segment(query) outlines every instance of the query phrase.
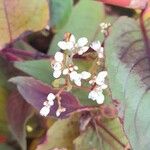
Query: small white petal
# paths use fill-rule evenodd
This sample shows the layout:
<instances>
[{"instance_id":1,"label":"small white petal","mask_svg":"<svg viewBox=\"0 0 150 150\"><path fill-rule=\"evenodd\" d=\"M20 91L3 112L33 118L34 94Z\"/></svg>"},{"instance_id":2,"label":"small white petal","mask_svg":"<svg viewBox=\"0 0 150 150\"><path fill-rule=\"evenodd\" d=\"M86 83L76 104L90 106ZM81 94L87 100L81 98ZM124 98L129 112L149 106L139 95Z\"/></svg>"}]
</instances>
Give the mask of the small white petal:
<instances>
[{"instance_id":1,"label":"small white petal","mask_svg":"<svg viewBox=\"0 0 150 150\"><path fill-rule=\"evenodd\" d=\"M81 79L78 79L74 80L74 82L77 86L81 86Z\"/></svg>"},{"instance_id":2,"label":"small white petal","mask_svg":"<svg viewBox=\"0 0 150 150\"><path fill-rule=\"evenodd\" d=\"M44 106L40 111L40 113L41 115L46 117L49 113L50 111L50 107Z\"/></svg>"},{"instance_id":3,"label":"small white petal","mask_svg":"<svg viewBox=\"0 0 150 150\"><path fill-rule=\"evenodd\" d=\"M85 53L89 48L89 46L83 46L85 47L81 47L82 51Z\"/></svg>"},{"instance_id":4,"label":"small white petal","mask_svg":"<svg viewBox=\"0 0 150 150\"><path fill-rule=\"evenodd\" d=\"M69 69L67 68L63 70L63 75L67 75L69 73Z\"/></svg>"},{"instance_id":5,"label":"small white petal","mask_svg":"<svg viewBox=\"0 0 150 150\"><path fill-rule=\"evenodd\" d=\"M82 79L86 79L85 80L91 77L91 73L87 72L88 71L83 71L81 74Z\"/></svg>"},{"instance_id":6,"label":"small white petal","mask_svg":"<svg viewBox=\"0 0 150 150\"><path fill-rule=\"evenodd\" d=\"M96 91L92 90L91 92L90 90L90 94L89 92L88 98L94 100L95 101L96 100L98 95Z\"/></svg>"},{"instance_id":7,"label":"small white petal","mask_svg":"<svg viewBox=\"0 0 150 150\"><path fill-rule=\"evenodd\" d=\"M55 99L56 97L53 93L49 93L47 97L47 100L50 101Z\"/></svg>"},{"instance_id":8,"label":"small white petal","mask_svg":"<svg viewBox=\"0 0 150 150\"><path fill-rule=\"evenodd\" d=\"M65 41L61 41L59 42L58 43L58 47L62 49L62 50L66 50L67 48L67 43Z\"/></svg>"},{"instance_id":9,"label":"small white petal","mask_svg":"<svg viewBox=\"0 0 150 150\"><path fill-rule=\"evenodd\" d=\"M94 84L95 82L95 80L91 80L90 79L89 84Z\"/></svg>"},{"instance_id":10,"label":"small white petal","mask_svg":"<svg viewBox=\"0 0 150 150\"><path fill-rule=\"evenodd\" d=\"M48 100L48 104L51 106L55 105L54 104L54 100L50 100L49 102Z\"/></svg>"},{"instance_id":11,"label":"small white petal","mask_svg":"<svg viewBox=\"0 0 150 150\"><path fill-rule=\"evenodd\" d=\"M58 109L56 112L56 116L59 117L61 113L66 111L66 108L60 108L62 109Z\"/></svg>"},{"instance_id":12,"label":"small white petal","mask_svg":"<svg viewBox=\"0 0 150 150\"><path fill-rule=\"evenodd\" d=\"M69 41L75 44L76 40L74 35L72 33L71 35Z\"/></svg>"},{"instance_id":13,"label":"small white petal","mask_svg":"<svg viewBox=\"0 0 150 150\"><path fill-rule=\"evenodd\" d=\"M73 68L74 70L78 70L79 69L78 66L74 66Z\"/></svg>"},{"instance_id":14,"label":"small white petal","mask_svg":"<svg viewBox=\"0 0 150 150\"><path fill-rule=\"evenodd\" d=\"M77 79L78 75L79 74L75 71L72 71L70 74L70 80L72 81Z\"/></svg>"},{"instance_id":15,"label":"small white petal","mask_svg":"<svg viewBox=\"0 0 150 150\"><path fill-rule=\"evenodd\" d=\"M79 39L77 43L78 47L82 47L86 45L88 43L88 39L84 37L83 37Z\"/></svg>"},{"instance_id":16,"label":"small white petal","mask_svg":"<svg viewBox=\"0 0 150 150\"><path fill-rule=\"evenodd\" d=\"M83 55L84 52L80 49L78 52L78 55Z\"/></svg>"},{"instance_id":17,"label":"small white petal","mask_svg":"<svg viewBox=\"0 0 150 150\"><path fill-rule=\"evenodd\" d=\"M55 61L62 62L64 57L63 53L59 52L56 52L55 57L54 55Z\"/></svg>"},{"instance_id":18,"label":"small white petal","mask_svg":"<svg viewBox=\"0 0 150 150\"><path fill-rule=\"evenodd\" d=\"M57 62L53 64L53 68L55 71L60 70L61 70L62 66L61 63Z\"/></svg>"},{"instance_id":19,"label":"small white petal","mask_svg":"<svg viewBox=\"0 0 150 150\"><path fill-rule=\"evenodd\" d=\"M72 42L67 42L66 45L66 49L68 50L72 50L74 47L74 43Z\"/></svg>"},{"instance_id":20,"label":"small white petal","mask_svg":"<svg viewBox=\"0 0 150 150\"><path fill-rule=\"evenodd\" d=\"M79 55L81 55L86 52L89 48L88 46L84 46L83 48L82 46L78 52Z\"/></svg>"},{"instance_id":21,"label":"small white petal","mask_svg":"<svg viewBox=\"0 0 150 150\"><path fill-rule=\"evenodd\" d=\"M62 72L60 71L62 70L57 70L53 72L53 77L55 78L59 78L60 77Z\"/></svg>"},{"instance_id":22,"label":"small white petal","mask_svg":"<svg viewBox=\"0 0 150 150\"><path fill-rule=\"evenodd\" d=\"M97 51L101 49L101 45L100 41L94 41L96 42L92 42L92 44L90 46L93 50Z\"/></svg>"},{"instance_id":23,"label":"small white petal","mask_svg":"<svg viewBox=\"0 0 150 150\"><path fill-rule=\"evenodd\" d=\"M71 72L74 71L74 67L69 67L69 69Z\"/></svg>"},{"instance_id":24,"label":"small white petal","mask_svg":"<svg viewBox=\"0 0 150 150\"><path fill-rule=\"evenodd\" d=\"M105 27L105 23L103 21L101 24L100 22L100 27L104 27L103 28Z\"/></svg>"},{"instance_id":25,"label":"small white petal","mask_svg":"<svg viewBox=\"0 0 150 150\"><path fill-rule=\"evenodd\" d=\"M104 51L104 47L101 47L100 50L101 53L105 52Z\"/></svg>"},{"instance_id":26,"label":"small white petal","mask_svg":"<svg viewBox=\"0 0 150 150\"><path fill-rule=\"evenodd\" d=\"M101 84L101 89L105 89L109 86L105 84L104 84L102 86Z\"/></svg>"},{"instance_id":27,"label":"small white petal","mask_svg":"<svg viewBox=\"0 0 150 150\"><path fill-rule=\"evenodd\" d=\"M104 56L103 53L98 53L98 57L101 58L105 57Z\"/></svg>"},{"instance_id":28,"label":"small white petal","mask_svg":"<svg viewBox=\"0 0 150 150\"><path fill-rule=\"evenodd\" d=\"M103 58L104 56L103 52L104 54L104 48L102 47L97 51L98 55L99 58Z\"/></svg>"},{"instance_id":29,"label":"small white petal","mask_svg":"<svg viewBox=\"0 0 150 150\"><path fill-rule=\"evenodd\" d=\"M70 80L73 81L74 81L74 82L77 86L81 86L81 74L79 74L75 71L72 71L70 74Z\"/></svg>"},{"instance_id":30,"label":"small white petal","mask_svg":"<svg viewBox=\"0 0 150 150\"><path fill-rule=\"evenodd\" d=\"M61 112L57 110L56 112L56 116L59 117L61 113Z\"/></svg>"},{"instance_id":31,"label":"small white petal","mask_svg":"<svg viewBox=\"0 0 150 150\"><path fill-rule=\"evenodd\" d=\"M103 71L99 73L96 79L96 84L98 85L102 85L104 82L105 78L107 75L107 71Z\"/></svg>"},{"instance_id":32,"label":"small white petal","mask_svg":"<svg viewBox=\"0 0 150 150\"><path fill-rule=\"evenodd\" d=\"M104 96L102 92L101 92L97 94L99 95L98 96L96 100L98 104L102 104L104 101Z\"/></svg>"}]
</instances>

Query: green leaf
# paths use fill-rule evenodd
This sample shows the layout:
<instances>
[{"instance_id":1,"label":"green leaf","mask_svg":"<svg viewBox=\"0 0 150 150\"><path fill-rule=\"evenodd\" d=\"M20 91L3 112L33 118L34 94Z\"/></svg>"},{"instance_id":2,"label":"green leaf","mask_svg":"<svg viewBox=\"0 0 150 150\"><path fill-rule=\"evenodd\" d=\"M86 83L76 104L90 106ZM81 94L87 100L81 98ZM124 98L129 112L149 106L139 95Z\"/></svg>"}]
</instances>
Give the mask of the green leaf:
<instances>
[{"instance_id":1,"label":"green leaf","mask_svg":"<svg viewBox=\"0 0 150 150\"><path fill-rule=\"evenodd\" d=\"M98 37L98 35L94 33L98 33L97 30L99 28L99 24L104 18L104 8L102 4L98 2L89 0L83 0L78 2L73 9L67 24L66 24L54 38L51 45L49 53L52 54L54 54L58 49L57 44L61 39L62 41L65 32L70 32L74 34L77 39L84 36L88 38L89 40L90 41L96 38L102 39L103 37L103 36L101 33Z\"/></svg>"},{"instance_id":2,"label":"green leaf","mask_svg":"<svg viewBox=\"0 0 150 150\"><path fill-rule=\"evenodd\" d=\"M12 0L14 1L6 0L0 0L0 34L3 35L3 38L0 38L0 47L4 46L7 43L12 42L12 40L16 39L19 35L26 31L31 31L31 30L35 31L40 30L46 26L49 18L48 11L48 4L46 0L39 0L41 1L33 0ZM21 13L21 18L20 16Z\"/></svg>"},{"instance_id":3,"label":"green leaf","mask_svg":"<svg viewBox=\"0 0 150 150\"><path fill-rule=\"evenodd\" d=\"M48 150L54 148L67 148L67 150L72 150L73 148L73 140L79 135L78 126L78 119L74 117L66 119L56 121L49 129L47 132L46 139L43 143L38 146L36 150Z\"/></svg>"},{"instance_id":4,"label":"green leaf","mask_svg":"<svg viewBox=\"0 0 150 150\"><path fill-rule=\"evenodd\" d=\"M48 60L36 60L32 61L27 61L21 62L17 62L14 64L16 68L17 68L30 75L46 83L51 83L54 79L52 73L52 69L50 63L50 61Z\"/></svg>"},{"instance_id":5,"label":"green leaf","mask_svg":"<svg viewBox=\"0 0 150 150\"><path fill-rule=\"evenodd\" d=\"M60 30L66 23L67 22L72 10L73 2L73 0L67 0L63 1L59 0L49 0L50 9L51 21L50 23L52 27L53 25L55 29L56 30Z\"/></svg>"},{"instance_id":6,"label":"green leaf","mask_svg":"<svg viewBox=\"0 0 150 150\"><path fill-rule=\"evenodd\" d=\"M149 110L150 102L150 93L149 88L150 78L150 58L149 53L150 49L148 40L147 42L141 31L141 27L138 22L132 19L126 17L122 17L112 26L112 32L109 37L105 44L106 57L106 61L108 72L109 80L113 98L120 100L124 108L123 112L124 116L124 129L133 149L138 150L146 150L150 149L150 130L149 126L150 118L150 108ZM150 20L144 25L147 25L145 33L150 40L150 25L149 27Z\"/></svg>"},{"instance_id":7,"label":"green leaf","mask_svg":"<svg viewBox=\"0 0 150 150\"><path fill-rule=\"evenodd\" d=\"M13 47L19 49L25 50L36 51L36 49L34 48L26 42L22 40L18 40L14 43Z\"/></svg>"},{"instance_id":8,"label":"green leaf","mask_svg":"<svg viewBox=\"0 0 150 150\"><path fill-rule=\"evenodd\" d=\"M95 130L94 132L94 129L90 128L88 128L86 132L82 133L79 137L74 140L75 148L77 150L88 150L92 149L96 150L100 149L100 140L98 139L98 135L97 137Z\"/></svg>"},{"instance_id":9,"label":"green leaf","mask_svg":"<svg viewBox=\"0 0 150 150\"><path fill-rule=\"evenodd\" d=\"M95 127L97 128L96 130L90 127L77 138L74 140L75 148L77 150L88 150L92 149L97 150L124 150L124 149L120 144L116 142L113 137L108 134L104 129L98 126ZM103 125L108 130L120 141L125 145L127 144L127 140L122 129L122 127L118 119L114 119L110 120L106 120L102 121Z\"/></svg>"}]
</instances>

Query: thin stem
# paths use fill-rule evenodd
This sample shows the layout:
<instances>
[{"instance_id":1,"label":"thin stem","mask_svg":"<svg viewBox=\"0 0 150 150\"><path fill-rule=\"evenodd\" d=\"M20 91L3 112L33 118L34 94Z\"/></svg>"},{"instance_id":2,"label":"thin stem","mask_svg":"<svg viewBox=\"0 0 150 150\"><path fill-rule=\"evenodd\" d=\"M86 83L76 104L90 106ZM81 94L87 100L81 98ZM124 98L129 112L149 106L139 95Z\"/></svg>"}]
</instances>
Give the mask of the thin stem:
<instances>
[{"instance_id":1,"label":"thin stem","mask_svg":"<svg viewBox=\"0 0 150 150\"><path fill-rule=\"evenodd\" d=\"M67 86L66 83L64 86L60 88L56 95L56 97L59 97L62 92L64 91Z\"/></svg>"},{"instance_id":2,"label":"thin stem","mask_svg":"<svg viewBox=\"0 0 150 150\"><path fill-rule=\"evenodd\" d=\"M96 120L96 124L100 127L108 134L120 145L124 148L127 146L123 143L112 133L101 123L100 124L98 120Z\"/></svg>"},{"instance_id":3,"label":"thin stem","mask_svg":"<svg viewBox=\"0 0 150 150\"><path fill-rule=\"evenodd\" d=\"M11 30L9 18L7 6L8 6L7 1L3 1L4 11L5 16L8 30L10 41L11 44L13 40Z\"/></svg>"},{"instance_id":4,"label":"thin stem","mask_svg":"<svg viewBox=\"0 0 150 150\"><path fill-rule=\"evenodd\" d=\"M11 53L7 52L4 56L7 60L12 61L23 61L23 59Z\"/></svg>"},{"instance_id":5,"label":"thin stem","mask_svg":"<svg viewBox=\"0 0 150 150\"><path fill-rule=\"evenodd\" d=\"M97 106L83 106L85 107L80 107L80 108L68 114L69 115L73 115L74 114L83 112L88 111L88 112L98 110L100 108Z\"/></svg>"},{"instance_id":6,"label":"thin stem","mask_svg":"<svg viewBox=\"0 0 150 150\"><path fill-rule=\"evenodd\" d=\"M144 14L147 7L146 5L145 9L142 10L140 17L140 23L141 29L143 36L146 48L146 50L149 58L150 56L150 44L149 40L146 29L144 23Z\"/></svg>"}]
</instances>

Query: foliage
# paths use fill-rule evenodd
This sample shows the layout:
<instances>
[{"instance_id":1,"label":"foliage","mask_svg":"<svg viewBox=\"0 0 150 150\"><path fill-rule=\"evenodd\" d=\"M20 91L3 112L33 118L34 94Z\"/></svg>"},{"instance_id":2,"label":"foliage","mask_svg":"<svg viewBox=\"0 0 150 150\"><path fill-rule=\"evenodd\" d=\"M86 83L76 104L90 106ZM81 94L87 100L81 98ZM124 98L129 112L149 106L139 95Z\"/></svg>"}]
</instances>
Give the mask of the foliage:
<instances>
[{"instance_id":1,"label":"foliage","mask_svg":"<svg viewBox=\"0 0 150 150\"><path fill-rule=\"evenodd\" d=\"M150 2L147 0L110 0L100 0L96 1L86 0L67 0L63 1L57 0L20 0L0 0L0 31L1 35L0 42L0 139L0 149L7 150L72 150L131 150L150 150L150 134L149 125L150 119L149 102L150 96L149 92L150 64ZM124 13L117 13L119 9ZM129 16L130 12L135 12Z\"/></svg>"}]
</instances>

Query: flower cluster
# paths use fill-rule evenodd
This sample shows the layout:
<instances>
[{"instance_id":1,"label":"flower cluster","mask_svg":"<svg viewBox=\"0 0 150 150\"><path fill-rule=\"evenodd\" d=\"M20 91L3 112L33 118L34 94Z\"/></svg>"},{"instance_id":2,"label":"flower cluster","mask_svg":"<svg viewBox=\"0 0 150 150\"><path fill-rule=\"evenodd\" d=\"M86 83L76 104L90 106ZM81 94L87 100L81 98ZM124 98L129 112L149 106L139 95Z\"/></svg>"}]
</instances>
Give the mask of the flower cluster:
<instances>
[{"instance_id":1,"label":"flower cluster","mask_svg":"<svg viewBox=\"0 0 150 150\"><path fill-rule=\"evenodd\" d=\"M110 23L106 23L102 22L101 24L100 22L101 32L105 34L107 33L107 29L112 25Z\"/></svg>"},{"instance_id":2,"label":"flower cluster","mask_svg":"<svg viewBox=\"0 0 150 150\"><path fill-rule=\"evenodd\" d=\"M53 93L49 93L47 97L47 99L48 100L44 101L43 105L45 105L41 108L40 113L41 115L46 117L50 112L51 107L54 105L54 100L57 99L61 99L58 94L54 95ZM61 105L60 101L59 100L58 107L58 108L56 112L56 116L59 117L61 113L66 111L66 108L63 108Z\"/></svg>"},{"instance_id":3,"label":"flower cluster","mask_svg":"<svg viewBox=\"0 0 150 150\"><path fill-rule=\"evenodd\" d=\"M88 82L92 85L93 85L93 87L88 96L88 98L93 100L97 102L98 104L102 104L104 101L104 99L103 90L107 88L107 85L105 83L105 79L107 75L107 72L106 71L102 71L98 73L97 78L95 75L93 79Z\"/></svg>"},{"instance_id":4,"label":"flower cluster","mask_svg":"<svg viewBox=\"0 0 150 150\"><path fill-rule=\"evenodd\" d=\"M41 115L46 117L49 113L50 111L51 106L55 105L54 104L54 101L56 97L53 93L49 93L47 97L47 100L42 104L44 105L40 111L40 113Z\"/></svg>"},{"instance_id":5,"label":"flower cluster","mask_svg":"<svg viewBox=\"0 0 150 150\"><path fill-rule=\"evenodd\" d=\"M92 42L92 44L90 46L91 48L97 52L99 58L103 58L104 57L103 52L104 54L104 49L101 45L100 41L96 41Z\"/></svg>"},{"instance_id":6,"label":"flower cluster","mask_svg":"<svg viewBox=\"0 0 150 150\"><path fill-rule=\"evenodd\" d=\"M80 71L80 68L76 65L74 63L73 59L75 55L83 55L88 52L89 49L95 51L97 55L98 60L100 60L104 58L104 49L100 42L101 41L95 41L90 44L85 36L80 38L76 41L75 37L74 35L70 33L66 33L63 41L58 42L58 46L61 50L60 52L56 52L56 53L52 62L53 73L53 77L57 79L61 77L61 76L65 79L66 83L65 84L67 87L68 83L73 87L79 88L79 86L82 90L82 80L87 82L89 86L90 84L88 98L91 99L99 104L103 103L105 98L103 92L103 90L107 88L105 81L107 75L107 71L102 71L97 74L97 77L92 71L88 71L84 70L85 71ZM58 94L54 95L53 93L49 93L47 97L47 101L46 101L42 104L44 105L40 112L41 116L46 116L49 114L51 106L55 105L54 104L54 100L56 99L58 103L58 108L56 112L56 116L60 116L61 113L66 111L66 108L61 107L61 99ZM102 30L100 31L104 32L110 25L110 24L101 23L103 24L100 24ZM60 90L58 93L60 94Z\"/></svg>"},{"instance_id":7,"label":"flower cluster","mask_svg":"<svg viewBox=\"0 0 150 150\"><path fill-rule=\"evenodd\" d=\"M85 71L81 72L82 73L77 73L76 69L77 71L78 69L78 67L76 66L70 66L70 67L63 70L63 74L65 75L69 75L71 81L73 81L77 86L81 86L81 79L85 80L89 78L90 78L91 74L89 72Z\"/></svg>"},{"instance_id":8,"label":"flower cluster","mask_svg":"<svg viewBox=\"0 0 150 150\"><path fill-rule=\"evenodd\" d=\"M71 53L78 53L78 55L81 55L86 52L89 48L88 44L87 46L88 42L88 39L86 37L82 37L76 42L75 36L72 34L70 34L66 39L66 41L62 41L58 42L58 45L60 49L65 50L71 51ZM69 34L68 32L67 34Z\"/></svg>"},{"instance_id":9,"label":"flower cluster","mask_svg":"<svg viewBox=\"0 0 150 150\"><path fill-rule=\"evenodd\" d=\"M64 57L63 53L59 52L56 52L55 56L54 57L55 60L54 61L52 65L52 66L54 70L53 75L55 78L59 78L61 76L62 72L63 61Z\"/></svg>"}]
</instances>

